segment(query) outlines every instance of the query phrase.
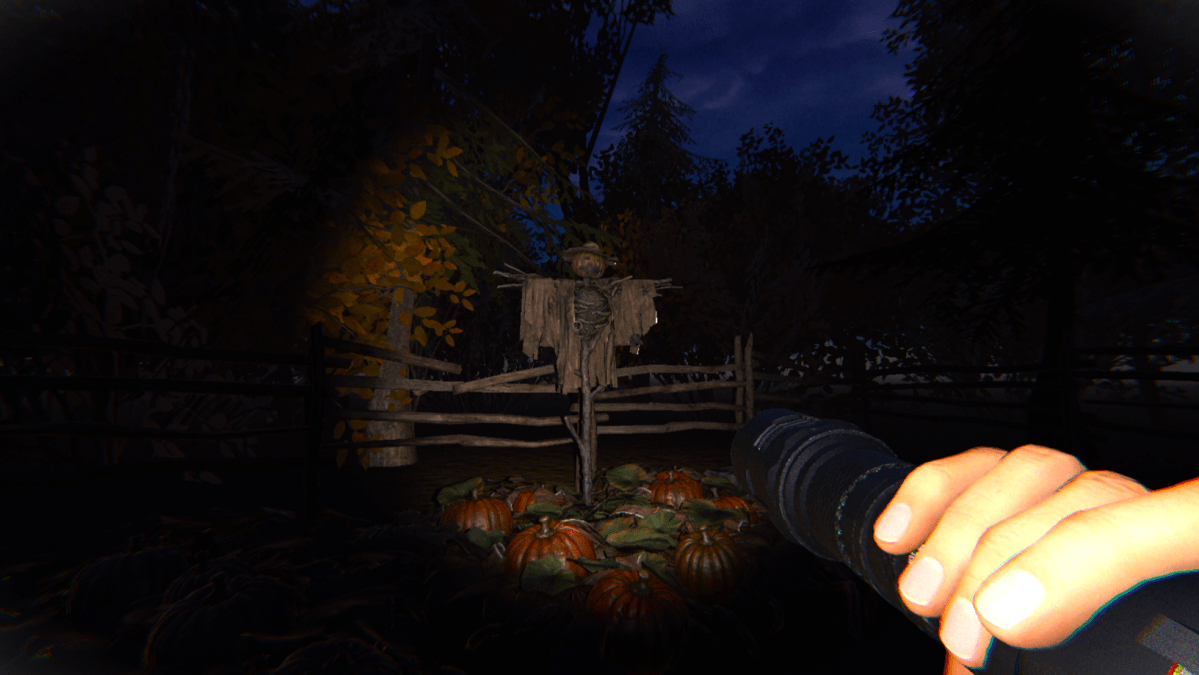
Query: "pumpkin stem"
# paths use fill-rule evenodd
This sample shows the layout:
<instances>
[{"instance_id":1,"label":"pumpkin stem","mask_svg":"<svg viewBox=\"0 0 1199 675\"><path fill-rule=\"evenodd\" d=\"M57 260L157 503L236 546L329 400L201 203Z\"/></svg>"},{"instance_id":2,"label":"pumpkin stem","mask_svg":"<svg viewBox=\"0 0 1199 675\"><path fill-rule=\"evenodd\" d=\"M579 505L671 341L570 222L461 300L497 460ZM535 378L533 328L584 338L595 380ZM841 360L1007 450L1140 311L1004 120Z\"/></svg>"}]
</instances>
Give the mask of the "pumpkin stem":
<instances>
[{"instance_id":1,"label":"pumpkin stem","mask_svg":"<svg viewBox=\"0 0 1199 675\"><path fill-rule=\"evenodd\" d=\"M548 523L550 519L548 515L544 515L539 518L540 525L540 529L538 534L543 537L548 536L551 534L550 528Z\"/></svg>"}]
</instances>

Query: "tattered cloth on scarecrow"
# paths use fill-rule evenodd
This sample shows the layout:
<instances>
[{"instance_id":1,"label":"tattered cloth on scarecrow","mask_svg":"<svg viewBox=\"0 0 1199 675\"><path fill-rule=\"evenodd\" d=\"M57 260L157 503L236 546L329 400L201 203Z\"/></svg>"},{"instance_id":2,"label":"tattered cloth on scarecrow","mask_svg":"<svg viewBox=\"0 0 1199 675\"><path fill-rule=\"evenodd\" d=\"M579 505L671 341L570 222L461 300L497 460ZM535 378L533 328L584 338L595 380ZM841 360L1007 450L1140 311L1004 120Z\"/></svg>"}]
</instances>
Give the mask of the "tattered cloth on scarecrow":
<instances>
[{"instance_id":1,"label":"tattered cloth on scarecrow","mask_svg":"<svg viewBox=\"0 0 1199 675\"><path fill-rule=\"evenodd\" d=\"M539 347L552 347L556 353L556 369L558 376L558 394L578 391L581 385L580 360L582 341L573 331L575 291L583 282L567 279L549 279L530 275L523 288L521 316L521 337L524 354L536 359ZM640 280L596 279L593 285L608 293L611 319L599 334L588 362L590 388L603 384L615 387L617 383L614 353L616 346L630 346L635 355L645 333L657 323L654 299L658 294L654 280Z\"/></svg>"}]
</instances>

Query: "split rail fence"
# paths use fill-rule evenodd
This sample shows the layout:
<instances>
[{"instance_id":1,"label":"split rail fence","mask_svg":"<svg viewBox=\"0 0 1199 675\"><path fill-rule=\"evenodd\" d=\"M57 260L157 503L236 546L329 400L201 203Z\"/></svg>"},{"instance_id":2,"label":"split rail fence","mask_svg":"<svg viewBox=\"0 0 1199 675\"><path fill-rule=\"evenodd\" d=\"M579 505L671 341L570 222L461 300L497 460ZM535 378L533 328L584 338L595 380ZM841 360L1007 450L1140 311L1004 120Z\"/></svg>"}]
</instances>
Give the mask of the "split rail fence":
<instances>
[{"instance_id":1,"label":"split rail fence","mask_svg":"<svg viewBox=\"0 0 1199 675\"><path fill-rule=\"evenodd\" d=\"M308 354L283 354L195 348L78 335L0 334L0 346L40 349L53 347L91 349L189 359L307 366L307 384L280 384L183 380L27 375L0 375L0 393L58 390L190 392L217 395L261 395L305 398L305 426L218 432L198 432L73 422L30 425L0 425L0 436L63 434L117 438L218 440L288 434L304 435L303 517L318 516L318 465L322 452L344 449L442 445L501 447L542 447L575 443L571 438L531 441L456 434L418 438L332 443L320 442L325 418L392 421L442 425L491 424L542 426L569 424L577 431L578 419L498 414L347 410L325 410L329 387L403 389L416 393L431 391L498 393L557 393L556 384L519 384L523 380L554 374L555 366L548 365L467 381L328 375L325 369L349 366L348 358L324 355L326 350L363 355L460 375L461 365L326 337L319 324L312 327ZM699 429L735 431L766 404L856 409L866 425L872 415L889 415L921 420L1030 428L1024 425L985 418L922 414L871 408L871 401L884 401L1060 412L1054 408L1012 402L963 400L891 393L900 389L1026 389L1050 386L1026 381L994 381L877 383L874 379L888 375L1041 372L1041 365L981 367L936 366L848 370L830 384L850 385L851 393L825 398L790 396L755 391L758 381L812 386L812 378L754 371L763 364L794 369L796 364L753 351L752 333L742 350L741 335L734 338L733 363L709 366L651 364L616 369L617 378L653 373L732 374L731 378L603 391L596 395L595 422L608 422L611 411L732 411L734 422L684 421L653 425L590 425L596 435L662 433ZM1108 379L1199 381L1199 373L1078 370L1086 361L1056 368L1064 381ZM226 467L293 468L300 461L172 459L146 462L144 468L187 469ZM609 402L622 397L734 388L734 403ZM1064 432L1077 437L1085 432L1075 426L1089 426L1197 441L1196 434L1078 419L1066 412ZM1165 345L1151 348L1075 349L1074 358L1084 354L1199 355L1195 345ZM1147 407L1199 408L1196 404L1083 400L1090 403ZM579 456L575 452L576 489L580 489ZM578 402L569 411L578 414Z\"/></svg>"},{"instance_id":2,"label":"split rail fence","mask_svg":"<svg viewBox=\"0 0 1199 675\"><path fill-rule=\"evenodd\" d=\"M39 424L0 424L0 437L62 434L93 437L169 440L214 440L294 434L304 436L302 516L315 519L319 511L318 468L322 452L346 449L442 445L501 447L541 447L574 443L570 437L538 441L526 441L461 434L404 439L327 443L321 441L325 418L392 421L450 425L473 424L506 424L530 426L552 426L568 423L578 430L578 421L563 418L498 414L349 410L326 410L329 387L409 390L415 394L430 391L497 393L556 393L555 384L519 384L518 381L554 374L555 366L547 365L469 381L430 380L407 378L390 379L326 374L326 369L349 366L349 358L325 355L326 348L338 353L353 353L460 375L462 365L392 351L325 336L319 323L310 329L308 354L289 354L182 347L142 341L76 335L0 334L0 346L38 350L52 348L89 349L187 359L308 367L307 384L198 381L194 380L34 375L0 375L0 394L10 395L40 391L139 391L301 397L305 400L305 426L202 432L79 422L62 422ZM591 426L602 434L662 433L692 429L738 429L753 406L752 374L743 364L738 336L736 363L719 367L651 365L617 369L618 378L653 372L736 373L736 380L675 384L599 393L597 400L656 393L669 393L712 388L739 387L736 405L716 403L597 403L596 422L609 421L607 411L728 409L736 412L736 423L674 422L659 425ZM113 469L134 470L164 470L230 468L294 468L301 463L295 460L158 459ZM580 483L579 460L576 452L576 490ZM570 412L578 413L578 404L573 404Z\"/></svg>"}]
</instances>

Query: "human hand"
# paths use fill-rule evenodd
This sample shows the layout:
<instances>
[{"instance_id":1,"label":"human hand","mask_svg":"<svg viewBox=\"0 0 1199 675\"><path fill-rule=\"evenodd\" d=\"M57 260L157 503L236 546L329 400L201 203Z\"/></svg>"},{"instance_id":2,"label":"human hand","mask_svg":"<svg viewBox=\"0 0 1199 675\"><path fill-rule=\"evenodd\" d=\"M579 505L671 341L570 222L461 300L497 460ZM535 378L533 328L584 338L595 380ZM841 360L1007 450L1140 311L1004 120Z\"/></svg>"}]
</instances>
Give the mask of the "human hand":
<instances>
[{"instance_id":1,"label":"human hand","mask_svg":"<svg viewBox=\"0 0 1199 675\"><path fill-rule=\"evenodd\" d=\"M966 672L962 667L983 668L993 637L1019 649L1049 648L1064 642L1112 599L1150 579L1199 569L1199 478L1151 492L1135 480L1110 471L1089 471L1074 456L1037 445L1025 445L1008 452L983 446L920 465L909 474L875 525L875 544L894 556L920 549L899 579L900 596L910 611L924 617L942 616L940 636L947 650L946 672Z\"/></svg>"}]
</instances>

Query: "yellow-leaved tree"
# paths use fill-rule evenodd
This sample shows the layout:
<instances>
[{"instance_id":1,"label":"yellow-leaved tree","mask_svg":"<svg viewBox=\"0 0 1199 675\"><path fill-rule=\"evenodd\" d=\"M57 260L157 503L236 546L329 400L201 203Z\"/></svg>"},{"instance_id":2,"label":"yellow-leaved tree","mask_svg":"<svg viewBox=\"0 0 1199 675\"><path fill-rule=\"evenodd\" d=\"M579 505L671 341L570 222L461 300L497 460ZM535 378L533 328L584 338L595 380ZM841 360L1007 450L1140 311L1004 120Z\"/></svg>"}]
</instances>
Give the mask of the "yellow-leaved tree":
<instances>
[{"instance_id":1,"label":"yellow-leaved tree","mask_svg":"<svg viewBox=\"0 0 1199 675\"><path fill-rule=\"evenodd\" d=\"M449 130L429 124L421 134L408 133L399 141L391 165L374 158L358 180L363 190L355 205L354 227L346 228L340 223L329 223L340 234L327 252L326 267L307 292L314 300L304 311L312 322L320 321L329 334L380 348L407 353L410 340L427 346L431 332L453 346L453 334L462 332L453 319L443 323L434 318L438 310L432 305L417 306L417 299L447 293L451 302L473 311L468 297L477 292L462 280L452 283L450 277L458 267L450 260L457 254L455 227L432 223L428 199L415 200L399 189L408 178L428 178L423 164L444 166L452 176L455 168L444 161L462 153L462 149L449 146ZM369 402L369 410L407 411L415 399L407 389L377 389L365 388L338 388L339 393L354 392ZM334 370L333 374L350 374L389 379L407 376L406 369L396 362L351 353L351 366ZM382 438L382 429L367 435L368 420L351 420L338 422L333 435L357 442ZM404 448L357 448L363 467L371 465L370 450L385 451L382 465L401 465L415 462L414 448L410 457L402 457ZM344 461L349 449L343 448L337 454L339 467Z\"/></svg>"},{"instance_id":2,"label":"yellow-leaved tree","mask_svg":"<svg viewBox=\"0 0 1199 675\"><path fill-rule=\"evenodd\" d=\"M551 116L569 127L579 115L555 110L557 96L531 106L535 132L515 132L489 111L475 119L456 118L451 130L434 123L402 135L388 158L372 158L356 179L362 190L349 217L330 221L331 241L321 273L307 290L311 301L304 310L309 321L320 321L329 335L409 355L412 341L427 349L434 338L454 347L453 335L463 331L454 319L438 321L438 299L447 294L451 307L474 311L468 297L478 292L478 273L490 270L505 249L515 250L522 260L535 235L547 242L562 232L563 249L590 238L613 248L618 238L586 225L549 216L545 206L569 198L569 176L582 153L581 148L566 149L561 142L550 143L543 154L532 149L538 132L551 131L554 123L538 119ZM392 419L339 421L333 435L353 443L414 438L414 423L396 414ZM411 413L422 393L408 388L337 388L340 394L353 392L368 402L367 409L381 413ZM377 377L386 382L408 377L409 369L393 361L351 353L351 364L332 373ZM398 444L385 447L356 447L362 466L401 466L416 463L416 448ZM440 222L448 216L471 226L472 238ZM516 211L532 219L534 226L514 227ZM338 466L342 465L351 447L338 449Z\"/></svg>"}]
</instances>

